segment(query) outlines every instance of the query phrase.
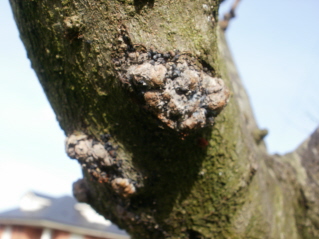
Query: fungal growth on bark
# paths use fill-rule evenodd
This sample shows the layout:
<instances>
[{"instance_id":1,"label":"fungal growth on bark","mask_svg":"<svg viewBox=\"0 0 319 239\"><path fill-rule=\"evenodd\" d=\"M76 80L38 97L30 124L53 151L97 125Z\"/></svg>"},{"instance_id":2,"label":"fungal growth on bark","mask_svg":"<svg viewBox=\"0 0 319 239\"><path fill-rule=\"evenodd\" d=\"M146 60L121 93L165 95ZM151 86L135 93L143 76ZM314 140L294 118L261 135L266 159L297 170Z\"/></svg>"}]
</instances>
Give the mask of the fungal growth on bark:
<instances>
[{"instance_id":1,"label":"fungal growth on bark","mask_svg":"<svg viewBox=\"0 0 319 239\"><path fill-rule=\"evenodd\" d=\"M214 119L226 105L230 94L222 79L215 76L213 70L206 66L198 59L191 54L186 52L182 53L177 50L166 52L161 52L151 48L149 50L140 45L133 45L125 30L121 32L118 41L119 46L113 60L115 67L123 83L127 85L141 98L145 108L152 112L159 119L169 127L178 131L197 129L213 125Z\"/></svg>"},{"instance_id":2,"label":"fungal growth on bark","mask_svg":"<svg viewBox=\"0 0 319 239\"><path fill-rule=\"evenodd\" d=\"M82 31L84 27L80 16L75 15L75 16L66 17L63 22L64 27L65 31L64 33L65 37L71 41L81 38L81 31Z\"/></svg>"},{"instance_id":3,"label":"fungal growth on bark","mask_svg":"<svg viewBox=\"0 0 319 239\"><path fill-rule=\"evenodd\" d=\"M66 152L69 157L73 159L77 159L82 166L83 169L84 167L92 177L94 179L101 183L108 183L114 191L121 196L126 197L134 193L135 193L136 189L132 182L133 180L129 178L125 173L122 167L121 159L117 158L116 149L109 140L111 136L109 135L102 135L101 139L105 140L103 145L100 141L95 140L91 137L82 133L76 133L78 134L73 134L66 138L65 145Z\"/></svg>"},{"instance_id":4,"label":"fungal growth on bark","mask_svg":"<svg viewBox=\"0 0 319 239\"><path fill-rule=\"evenodd\" d=\"M133 184L130 183L129 179L123 178L115 178L112 182L112 188L119 194L123 195L125 197L134 193L135 192L135 188Z\"/></svg>"}]
</instances>

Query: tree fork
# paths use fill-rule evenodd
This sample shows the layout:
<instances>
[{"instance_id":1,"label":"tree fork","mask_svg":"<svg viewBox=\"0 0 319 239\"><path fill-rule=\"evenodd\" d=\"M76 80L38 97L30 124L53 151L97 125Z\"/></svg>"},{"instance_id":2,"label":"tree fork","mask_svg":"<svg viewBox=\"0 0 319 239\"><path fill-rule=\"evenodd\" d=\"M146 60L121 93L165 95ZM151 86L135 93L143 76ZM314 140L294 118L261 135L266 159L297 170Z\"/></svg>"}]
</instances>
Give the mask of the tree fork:
<instances>
[{"instance_id":1,"label":"tree fork","mask_svg":"<svg viewBox=\"0 0 319 239\"><path fill-rule=\"evenodd\" d=\"M309 195L304 197L303 185L299 182L295 167L283 157L268 156L252 114L247 97L238 77L222 33L218 31L217 17L219 1L173 1L169 0L157 1L118 0L106 1L93 0L29 1L10 0L20 34L34 69L62 128L67 136L66 149L69 156L78 160L83 168L84 179L74 184L74 193L79 201L88 202L101 214L129 232L133 238L281 238L281 234L293 238L301 238L305 235L317 236L317 229L313 220L304 210L305 201L309 200ZM223 92L217 107L213 108L210 103L189 115L178 112L175 117L166 118L158 105L158 101L164 101L145 91L165 95L160 92L162 81L140 81L142 86L134 81L147 71L157 76L161 73L155 66L179 60L180 55L184 65L182 72L175 63L177 70L170 64L168 69L161 68L170 77L182 77L195 70L201 73L198 81L219 85L219 92ZM136 68L129 68L134 61L141 61L146 70L137 74ZM178 95L168 95L173 98L186 94L181 84ZM232 93L228 106L224 108L228 98L227 87ZM197 118L200 112L205 112L205 118ZM173 112L174 107L163 104ZM208 94L200 97L212 99Z\"/></svg>"}]
</instances>

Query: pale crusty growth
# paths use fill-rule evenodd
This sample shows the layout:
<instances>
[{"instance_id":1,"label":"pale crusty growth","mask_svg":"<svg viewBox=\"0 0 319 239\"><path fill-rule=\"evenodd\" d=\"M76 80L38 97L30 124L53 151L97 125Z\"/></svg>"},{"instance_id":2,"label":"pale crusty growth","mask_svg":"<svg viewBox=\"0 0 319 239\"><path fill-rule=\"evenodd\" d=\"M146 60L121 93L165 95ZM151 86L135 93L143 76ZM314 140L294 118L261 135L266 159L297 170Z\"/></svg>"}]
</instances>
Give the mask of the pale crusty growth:
<instances>
[{"instance_id":1,"label":"pale crusty growth","mask_svg":"<svg viewBox=\"0 0 319 239\"><path fill-rule=\"evenodd\" d=\"M109 140L111 136L107 134L102 137L104 145L100 142L82 133L76 133L78 134L73 134L66 138L65 143L65 149L67 154L70 158L77 159L82 166L82 167L86 169L89 174L100 183L107 183L113 188L114 192L122 196L123 197L127 197L132 194L136 192L135 186L131 182L131 180L127 178L121 173L122 171L117 162L122 160L118 160L116 156L116 148L114 148Z\"/></svg>"},{"instance_id":2,"label":"pale crusty growth","mask_svg":"<svg viewBox=\"0 0 319 239\"><path fill-rule=\"evenodd\" d=\"M158 52L154 48L148 49L141 45L133 45L129 36L125 29L119 29L119 36L117 40L117 46L114 46L115 51L113 61L115 69L118 71L121 81L127 86L131 87L138 97L141 96L147 109L157 116L161 121L169 127L178 131L184 131L201 128L213 125L214 119L226 105L230 94L222 79L215 77L214 70L210 66L191 54L186 52L182 53L177 50L166 52Z\"/></svg>"},{"instance_id":3,"label":"pale crusty growth","mask_svg":"<svg viewBox=\"0 0 319 239\"><path fill-rule=\"evenodd\" d=\"M124 178L117 178L112 181L112 187L116 193L123 195L125 197L132 194L136 191L134 186L128 179Z\"/></svg>"},{"instance_id":4,"label":"pale crusty growth","mask_svg":"<svg viewBox=\"0 0 319 239\"><path fill-rule=\"evenodd\" d=\"M161 65L153 65L147 62L146 63L139 65L134 65L130 67L127 71L130 78L131 77L135 80L137 84L140 83L149 88L163 87L164 85L165 75L167 72L165 66Z\"/></svg>"},{"instance_id":5,"label":"pale crusty growth","mask_svg":"<svg viewBox=\"0 0 319 239\"><path fill-rule=\"evenodd\" d=\"M89 138L86 135L82 134L73 134L67 138L65 142L65 147L67 155L71 158L80 160L85 162L89 162L92 159L102 161L102 165L109 166L113 163L110 156L101 143L99 143L93 144L93 140Z\"/></svg>"},{"instance_id":6,"label":"pale crusty growth","mask_svg":"<svg viewBox=\"0 0 319 239\"><path fill-rule=\"evenodd\" d=\"M72 28L76 29L80 29L81 25L82 27L81 18L80 20L79 16L72 16L70 17L66 17L63 22L64 22L66 28L68 29L72 29Z\"/></svg>"},{"instance_id":7,"label":"pale crusty growth","mask_svg":"<svg viewBox=\"0 0 319 239\"><path fill-rule=\"evenodd\" d=\"M141 64L135 64L131 65L127 68L125 78L132 84L142 91L146 105L160 120L173 129L180 130L200 128L213 124L214 118L226 105L229 97L229 91L225 86L223 80L209 75L199 68L195 66L185 57L179 57L178 61L147 61Z\"/></svg>"}]
</instances>

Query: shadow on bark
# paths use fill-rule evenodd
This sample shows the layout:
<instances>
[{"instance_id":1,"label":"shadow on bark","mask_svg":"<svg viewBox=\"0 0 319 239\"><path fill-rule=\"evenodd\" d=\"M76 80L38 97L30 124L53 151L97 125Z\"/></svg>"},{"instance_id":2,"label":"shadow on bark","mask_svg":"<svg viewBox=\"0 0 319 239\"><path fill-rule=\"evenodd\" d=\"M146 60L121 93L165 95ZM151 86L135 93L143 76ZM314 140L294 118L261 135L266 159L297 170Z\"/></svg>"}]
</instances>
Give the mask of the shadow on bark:
<instances>
[{"instance_id":1,"label":"shadow on bark","mask_svg":"<svg viewBox=\"0 0 319 239\"><path fill-rule=\"evenodd\" d=\"M160 121L148 113L141 110L141 114L128 116L131 120L135 118L134 122L125 122L125 120L117 125L112 132L123 145L127 149L131 152L133 165L140 172L144 182L144 187L140 188L137 195L131 198L131 205L135 208L130 208L130 211L141 211L146 208L150 209L154 214L157 219L163 218L167 218L177 200L182 201L188 196L195 182L200 175L199 173L201 169L203 160L207 157L206 147L200 140L210 140L211 128L202 129L186 136L182 133L178 133L173 130L161 127ZM128 104L121 111L126 113L131 110L132 105Z\"/></svg>"},{"instance_id":2,"label":"shadow on bark","mask_svg":"<svg viewBox=\"0 0 319 239\"><path fill-rule=\"evenodd\" d=\"M143 8L144 6L148 6L149 8L153 8L155 1L156 0L134 0L134 4L136 12L139 13L140 13L140 12Z\"/></svg>"}]
</instances>

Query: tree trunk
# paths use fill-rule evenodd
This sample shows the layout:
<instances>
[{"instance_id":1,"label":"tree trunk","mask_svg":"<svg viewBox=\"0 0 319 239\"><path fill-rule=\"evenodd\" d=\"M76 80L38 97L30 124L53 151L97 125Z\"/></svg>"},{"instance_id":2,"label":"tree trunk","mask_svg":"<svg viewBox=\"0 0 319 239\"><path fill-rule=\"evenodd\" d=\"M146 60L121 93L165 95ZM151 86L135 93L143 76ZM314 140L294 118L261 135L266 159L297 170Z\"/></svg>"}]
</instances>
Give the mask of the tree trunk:
<instances>
[{"instance_id":1,"label":"tree trunk","mask_svg":"<svg viewBox=\"0 0 319 239\"><path fill-rule=\"evenodd\" d=\"M266 133L258 129L247 96L238 76L222 32L218 28L218 1L164 0L160 1L148 0L59 0L53 1L41 0L10 0L18 27L29 57L60 124L66 135L66 151L71 158L77 159L82 166L84 178L74 184L74 194L79 201L88 202L101 214L126 230L134 238L319 238L318 201L318 130L296 152L282 156L268 156L262 140Z\"/></svg>"}]
</instances>

